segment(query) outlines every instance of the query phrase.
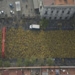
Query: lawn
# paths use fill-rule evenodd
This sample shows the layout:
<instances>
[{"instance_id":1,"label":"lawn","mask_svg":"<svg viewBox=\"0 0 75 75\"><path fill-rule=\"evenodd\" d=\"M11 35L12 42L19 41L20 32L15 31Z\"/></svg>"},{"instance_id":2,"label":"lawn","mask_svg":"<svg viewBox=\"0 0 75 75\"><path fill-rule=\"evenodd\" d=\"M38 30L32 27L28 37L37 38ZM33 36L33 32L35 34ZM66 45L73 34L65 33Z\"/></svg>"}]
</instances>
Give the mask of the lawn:
<instances>
[{"instance_id":1,"label":"lawn","mask_svg":"<svg viewBox=\"0 0 75 75\"><path fill-rule=\"evenodd\" d=\"M14 28L9 29L6 33L6 39L5 54L6 58L30 58L32 55L32 57L41 58L52 57L57 58L55 57L61 58L59 57L64 58L75 57L75 32L74 30L70 31L66 30L65 31L61 30L49 31L42 31L44 30L39 31L35 31L27 30L28 31L23 30L20 26L18 29L14 29ZM1 41L1 31L0 33L0 43ZM0 51L1 49L1 42L0 44ZM0 54L1 56L1 51Z\"/></svg>"}]
</instances>

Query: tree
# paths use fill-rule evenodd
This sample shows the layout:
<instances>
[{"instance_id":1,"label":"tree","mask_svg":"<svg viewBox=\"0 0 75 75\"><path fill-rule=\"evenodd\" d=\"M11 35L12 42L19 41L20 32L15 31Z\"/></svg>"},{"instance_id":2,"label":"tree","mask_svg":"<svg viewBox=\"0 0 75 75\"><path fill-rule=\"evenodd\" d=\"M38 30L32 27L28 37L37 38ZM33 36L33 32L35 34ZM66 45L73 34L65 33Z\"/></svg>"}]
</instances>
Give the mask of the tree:
<instances>
[{"instance_id":1,"label":"tree","mask_svg":"<svg viewBox=\"0 0 75 75\"><path fill-rule=\"evenodd\" d=\"M0 67L2 67L2 63L3 63L1 59L0 61Z\"/></svg>"},{"instance_id":2,"label":"tree","mask_svg":"<svg viewBox=\"0 0 75 75\"><path fill-rule=\"evenodd\" d=\"M5 61L4 63L3 61L3 66L6 67L10 67L10 62L9 61Z\"/></svg>"},{"instance_id":3,"label":"tree","mask_svg":"<svg viewBox=\"0 0 75 75\"><path fill-rule=\"evenodd\" d=\"M44 30L48 25L49 21L46 19L42 19L39 23Z\"/></svg>"},{"instance_id":4,"label":"tree","mask_svg":"<svg viewBox=\"0 0 75 75\"><path fill-rule=\"evenodd\" d=\"M54 65L54 62L51 57L48 57L47 60L47 64L50 66Z\"/></svg>"},{"instance_id":5,"label":"tree","mask_svg":"<svg viewBox=\"0 0 75 75\"><path fill-rule=\"evenodd\" d=\"M35 65L36 61L36 57L31 57L30 60L31 65Z\"/></svg>"},{"instance_id":6,"label":"tree","mask_svg":"<svg viewBox=\"0 0 75 75\"><path fill-rule=\"evenodd\" d=\"M29 66L31 64L29 60L29 59L26 58L24 61L24 66Z\"/></svg>"},{"instance_id":7,"label":"tree","mask_svg":"<svg viewBox=\"0 0 75 75\"><path fill-rule=\"evenodd\" d=\"M17 66L19 67L23 65L22 60L23 59L17 59Z\"/></svg>"},{"instance_id":8,"label":"tree","mask_svg":"<svg viewBox=\"0 0 75 75\"><path fill-rule=\"evenodd\" d=\"M38 62L38 66L44 66L45 65L44 60L43 58L40 58Z\"/></svg>"}]
</instances>

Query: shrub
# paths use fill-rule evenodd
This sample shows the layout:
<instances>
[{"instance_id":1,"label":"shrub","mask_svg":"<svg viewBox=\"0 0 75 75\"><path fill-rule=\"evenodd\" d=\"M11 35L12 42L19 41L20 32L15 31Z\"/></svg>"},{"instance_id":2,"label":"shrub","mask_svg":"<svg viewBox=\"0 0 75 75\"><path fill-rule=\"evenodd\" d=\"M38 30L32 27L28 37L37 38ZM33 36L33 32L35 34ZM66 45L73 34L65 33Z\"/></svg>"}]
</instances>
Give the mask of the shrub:
<instances>
[{"instance_id":1,"label":"shrub","mask_svg":"<svg viewBox=\"0 0 75 75\"><path fill-rule=\"evenodd\" d=\"M54 62L50 56L48 59L47 57L47 64L50 66L54 65Z\"/></svg>"},{"instance_id":2,"label":"shrub","mask_svg":"<svg viewBox=\"0 0 75 75\"><path fill-rule=\"evenodd\" d=\"M17 61L16 65L19 67L23 65L22 59L17 59Z\"/></svg>"},{"instance_id":3,"label":"shrub","mask_svg":"<svg viewBox=\"0 0 75 75\"><path fill-rule=\"evenodd\" d=\"M2 63L3 63L1 59L0 60L0 67L4 66L3 65Z\"/></svg>"},{"instance_id":4,"label":"shrub","mask_svg":"<svg viewBox=\"0 0 75 75\"><path fill-rule=\"evenodd\" d=\"M10 67L11 66L9 61L4 61L3 64L4 67Z\"/></svg>"},{"instance_id":5,"label":"shrub","mask_svg":"<svg viewBox=\"0 0 75 75\"><path fill-rule=\"evenodd\" d=\"M42 29L45 29L48 25L49 21L47 19L43 19L38 23L40 24Z\"/></svg>"},{"instance_id":6,"label":"shrub","mask_svg":"<svg viewBox=\"0 0 75 75\"><path fill-rule=\"evenodd\" d=\"M30 60L31 65L35 65L36 61L36 57L31 57Z\"/></svg>"},{"instance_id":7,"label":"shrub","mask_svg":"<svg viewBox=\"0 0 75 75\"><path fill-rule=\"evenodd\" d=\"M25 59L24 62L24 66L29 66L31 64L29 60L30 59Z\"/></svg>"}]
</instances>

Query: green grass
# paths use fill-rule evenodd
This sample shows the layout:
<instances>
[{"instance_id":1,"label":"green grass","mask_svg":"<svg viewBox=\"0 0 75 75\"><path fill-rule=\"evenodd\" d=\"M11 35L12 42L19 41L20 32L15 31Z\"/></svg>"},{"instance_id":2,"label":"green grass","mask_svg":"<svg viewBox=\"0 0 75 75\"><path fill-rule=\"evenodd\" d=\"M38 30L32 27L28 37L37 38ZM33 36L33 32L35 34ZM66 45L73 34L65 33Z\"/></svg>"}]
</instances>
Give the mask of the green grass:
<instances>
[{"instance_id":1,"label":"green grass","mask_svg":"<svg viewBox=\"0 0 75 75\"><path fill-rule=\"evenodd\" d=\"M75 31L73 30L74 31L70 31L64 30L66 31L61 30L51 31L41 31L43 30L39 31L31 31L29 30L25 31L20 27L17 29L11 28L11 29L7 31L6 35L6 39L5 54L6 58L31 58L32 55L32 57L41 58L52 57L57 58L55 57L61 58L59 57L63 58L67 58L71 57L69 58L73 57L74 59L75 55ZM0 33L1 35L1 31ZM1 38L0 40L1 42ZM0 45L1 47L1 43ZM1 51L0 53L1 55Z\"/></svg>"}]
</instances>

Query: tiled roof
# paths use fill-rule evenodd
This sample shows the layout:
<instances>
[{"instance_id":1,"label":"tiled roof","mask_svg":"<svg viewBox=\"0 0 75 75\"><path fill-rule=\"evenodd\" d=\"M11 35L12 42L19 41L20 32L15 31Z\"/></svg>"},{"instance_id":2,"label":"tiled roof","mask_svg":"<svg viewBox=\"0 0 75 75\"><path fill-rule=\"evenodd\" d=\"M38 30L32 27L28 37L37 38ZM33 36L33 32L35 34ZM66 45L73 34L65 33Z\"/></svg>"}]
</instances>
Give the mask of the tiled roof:
<instances>
[{"instance_id":1,"label":"tiled roof","mask_svg":"<svg viewBox=\"0 0 75 75\"><path fill-rule=\"evenodd\" d=\"M8 70L4 70L3 73L3 75L8 75L9 73L9 71Z\"/></svg>"},{"instance_id":2,"label":"tiled roof","mask_svg":"<svg viewBox=\"0 0 75 75\"><path fill-rule=\"evenodd\" d=\"M54 4L54 0L43 0L43 4L48 6Z\"/></svg>"},{"instance_id":3,"label":"tiled roof","mask_svg":"<svg viewBox=\"0 0 75 75\"><path fill-rule=\"evenodd\" d=\"M50 72L47 72L51 75L55 75L56 70L59 70L61 74L62 75L67 75L69 72L69 75L75 75L75 68L59 68L57 69L51 68L48 70L48 68L43 68L39 69L17 69L11 70L13 69L9 70L3 70L5 69L1 70L0 71L0 75L24 75L22 74L26 75L30 75L34 73L35 70L35 74L37 70L40 74L47 71L47 70ZM66 66L65 65L65 67L66 67ZM31 72L31 70L32 70L32 71Z\"/></svg>"},{"instance_id":4,"label":"tiled roof","mask_svg":"<svg viewBox=\"0 0 75 75\"><path fill-rule=\"evenodd\" d=\"M73 0L43 0L43 4L44 6L57 5L75 5L75 1Z\"/></svg>"}]
</instances>

